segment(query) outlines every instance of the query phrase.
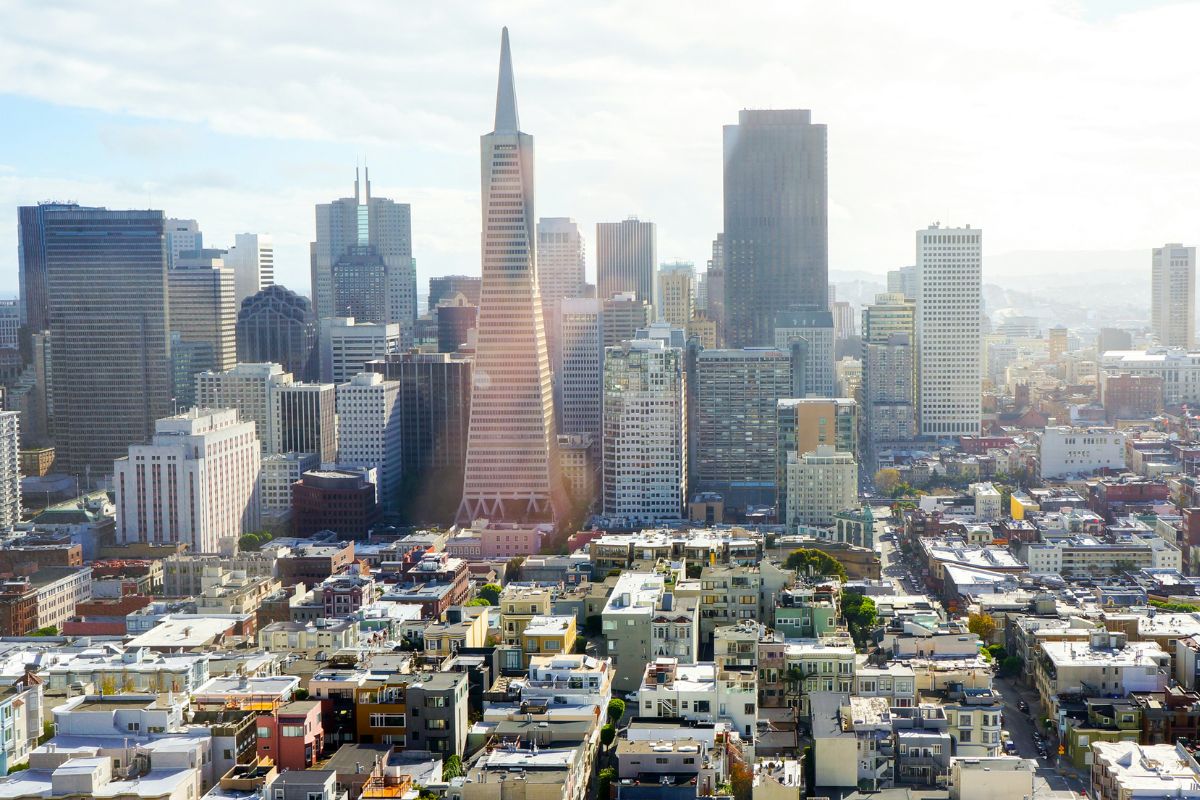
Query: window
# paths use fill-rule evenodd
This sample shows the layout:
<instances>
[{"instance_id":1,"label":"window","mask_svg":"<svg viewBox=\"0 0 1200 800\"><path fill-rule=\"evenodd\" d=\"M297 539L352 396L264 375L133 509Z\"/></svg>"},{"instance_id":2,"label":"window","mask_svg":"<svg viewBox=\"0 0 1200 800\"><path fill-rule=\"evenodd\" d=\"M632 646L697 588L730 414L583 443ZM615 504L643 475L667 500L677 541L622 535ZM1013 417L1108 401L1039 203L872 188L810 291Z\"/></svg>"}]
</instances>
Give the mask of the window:
<instances>
[{"instance_id":1,"label":"window","mask_svg":"<svg viewBox=\"0 0 1200 800\"><path fill-rule=\"evenodd\" d=\"M303 725L291 724L285 724L280 726L280 735L284 737L303 737L305 733Z\"/></svg>"},{"instance_id":2,"label":"window","mask_svg":"<svg viewBox=\"0 0 1200 800\"><path fill-rule=\"evenodd\" d=\"M669 759L664 757L656 757L655 762L657 764L665 764L669 763Z\"/></svg>"},{"instance_id":3,"label":"window","mask_svg":"<svg viewBox=\"0 0 1200 800\"><path fill-rule=\"evenodd\" d=\"M429 719L425 721L427 730L445 730L448 728L448 724L447 720L441 719Z\"/></svg>"},{"instance_id":4,"label":"window","mask_svg":"<svg viewBox=\"0 0 1200 800\"><path fill-rule=\"evenodd\" d=\"M323 792L307 792L307 800L323 800L324 796Z\"/></svg>"},{"instance_id":5,"label":"window","mask_svg":"<svg viewBox=\"0 0 1200 800\"><path fill-rule=\"evenodd\" d=\"M405 727L405 714L390 714L376 713L370 715L370 726L374 728Z\"/></svg>"},{"instance_id":6,"label":"window","mask_svg":"<svg viewBox=\"0 0 1200 800\"><path fill-rule=\"evenodd\" d=\"M268 727L261 726L257 728L257 737L260 739L267 739L271 738L272 734L272 729Z\"/></svg>"},{"instance_id":7,"label":"window","mask_svg":"<svg viewBox=\"0 0 1200 800\"><path fill-rule=\"evenodd\" d=\"M428 708L440 708L445 707L446 704L444 696L427 696L424 705Z\"/></svg>"}]
</instances>

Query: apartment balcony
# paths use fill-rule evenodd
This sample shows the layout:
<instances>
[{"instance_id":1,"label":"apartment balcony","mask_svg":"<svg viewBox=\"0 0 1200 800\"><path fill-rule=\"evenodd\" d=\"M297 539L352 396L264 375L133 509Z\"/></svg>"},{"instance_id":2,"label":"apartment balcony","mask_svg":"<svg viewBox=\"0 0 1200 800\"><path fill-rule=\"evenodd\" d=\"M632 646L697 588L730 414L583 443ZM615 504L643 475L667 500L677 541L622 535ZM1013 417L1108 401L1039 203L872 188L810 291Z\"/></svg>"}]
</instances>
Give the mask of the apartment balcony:
<instances>
[{"instance_id":1,"label":"apartment balcony","mask_svg":"<svg viewBox=\"0 0 1200 800\"><path fill-rule=\"evenodd\" d=\"M413 785L412 777L406 774L396 776L373 776L368 779L364 787L361 797L365 800L380 800L391 798L401 797L412 791Z\"/></svg>"}]
</instances>

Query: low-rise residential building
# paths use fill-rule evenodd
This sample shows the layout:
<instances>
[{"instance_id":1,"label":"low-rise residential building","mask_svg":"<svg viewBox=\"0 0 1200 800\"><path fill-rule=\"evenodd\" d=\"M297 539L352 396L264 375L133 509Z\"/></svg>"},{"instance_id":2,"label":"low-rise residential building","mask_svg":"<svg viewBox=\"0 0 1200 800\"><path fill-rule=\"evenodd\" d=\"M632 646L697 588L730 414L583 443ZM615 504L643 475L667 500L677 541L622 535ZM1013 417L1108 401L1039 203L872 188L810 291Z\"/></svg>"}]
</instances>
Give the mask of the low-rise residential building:
<instances>
[{"instance_id":1,"label":"low-rise residential building","mask_svg":"<svg viewBox=\"0 0 1200 800\"><path fill-rule=\"evenodd\" d=\"M641 717L679 718L701 722L727 722L742 736L752 736L757 720L757 673L753 668L731 667L720 668L713 662L685 665L672 658L660 658L647 665L637 695L637 715Z\"/></svg>"},{"instance_id":2,"label":"low-rise residential building","mask_svg":"<svg viewBox=\"0 0 1200 800\"><path fill-rule=\"evenodd\" d=\"M1182 745L1157 744L1144 745L1130 741L1126 742L1096 742L1092 746L1091 787L1094 796L1100 800L1131 800L1154 797L1193 798L1200 797L1200 777L1197 773L1195 760Z\"/></svg>"},{"instance_id":3,"label":"low-rise residential building","mask_svg":"<svg viewBox=\"0 0 1200 800\"><path fill-rule=\"evenodd\" d=\"M576 620L574 616L563 616L548 615L532 617L520 635L521 648L524 655L524 666L528 667L533 657L539 655L553 655L572 652L575 646L576 630Z\"/></svg>"},{"instance_id":4,"label":"low-rise residential building","mask_svg":"<svg viewBox=\"0 0 1200 800\"><path fill-rule=\"evenodd\" d=\"M1019 797L1034 797L1034 786L1037 762L1033 760L1007 756L985 757L956 757L951 759L948 786L951 800L1008 800Z\"/></svg>"},{"instance_id":5,"label":"low-rise residential building","mask_svg":"<svg viewBox=\"0 0 1200 800\"><path fill-rule=\"evenodd\" d=\"M257 725L257 751L260 759L269 758L283 770L305 770L315 766L321 755L324 744L324 735L320 702L313 700L288 702L278 707L274 713L259 714Z\"/></svg>"},{"instance_id":6,"label":"low-rise residential building","mask_svg":"<svg viewBox=\"0 0 1200 800\"><path fill-rule=\"evenodd\" d=\"M273 622L258 631L258 645L269 653L293 653L299 655L331 654L357 644L357 625L353 620L323 618L307 622Z\"/></svg>"},{"instance_id":7,"label":"low-rise residential building","mask_svg":"<svg viewBox=\"0 0 1200 800\"><path fill-rule=\"evenodd\" d=\"M1043 706L1049 711L1057 708L1057 695L1069 692L1081 693L1090 692L1124 695L1134 691L1152 692L1161 691L1165 685L1171 657L1154 642L1129 642L1125 634L1098 630L1091 632L1087 642L1065 641L1042 642L1042 652L1035 671L1035 681Z\"/></svg>"}]
</instances>

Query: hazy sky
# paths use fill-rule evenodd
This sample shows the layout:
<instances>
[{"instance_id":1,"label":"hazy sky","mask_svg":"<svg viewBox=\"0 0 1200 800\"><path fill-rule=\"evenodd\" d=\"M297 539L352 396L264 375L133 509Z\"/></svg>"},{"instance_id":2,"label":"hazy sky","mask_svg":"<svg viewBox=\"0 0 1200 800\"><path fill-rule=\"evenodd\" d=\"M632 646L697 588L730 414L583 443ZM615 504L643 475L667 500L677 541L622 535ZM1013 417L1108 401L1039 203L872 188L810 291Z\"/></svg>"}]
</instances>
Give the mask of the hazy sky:
<instances>
[{"instance_id":1,"label":"hazy sky","mask_svg":"<svg viewBox=\"0 0 1200 800\"><path fill-rule=\"evenodd\" d=\"M1138 249L1200 237L1200 76L1195 53L1200 3L1069 2L731 3L705 2L301 2L0 2L0 290L16 285L16 205L57 198L118 207L152 207L199 220L210 246L225 246L237 230L269 232L276 237L279 280L306 294L314 204L350 194L356 160L370 163L375 193L411 204L421 291L429 275L479 271L479 135L490 130L501 24L510 26L522 127L537 140L537 214L576 217L588 237L590 271L595 223L635 215L658 222L660 257L704 261L721 222L721 130L743 107L806 107L829 128L831 269L882 271L912 261L914 230L934 220L985 228L985 251Z\"/></svg>"}]
</instances>

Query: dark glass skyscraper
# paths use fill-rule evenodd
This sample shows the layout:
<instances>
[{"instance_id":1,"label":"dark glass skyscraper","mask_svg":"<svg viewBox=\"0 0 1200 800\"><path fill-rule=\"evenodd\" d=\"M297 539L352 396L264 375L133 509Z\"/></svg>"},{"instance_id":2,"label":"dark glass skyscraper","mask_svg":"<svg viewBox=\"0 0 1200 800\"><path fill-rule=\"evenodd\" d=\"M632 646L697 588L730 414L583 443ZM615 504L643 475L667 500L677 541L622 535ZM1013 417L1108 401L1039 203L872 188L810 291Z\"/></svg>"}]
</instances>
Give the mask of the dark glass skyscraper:
<instances>
[{"instance_id":1,"label":"dark glass skyscraper","mask_svg":"<svg viewBox=\"0 0 1200 800\"><path fill-rule=\"evenodd\" d=\"M316 379L317 331L310 301L280 285L272 285L245 299L238 314L237 327L237 345L238 361L246 363L276 362L301 380Z\"/></svg>"},{"instance_id":2,"label":"dark glass skyscraper","mask_svg":"<svg viewBox=\"0 0 1200 800\"><path fill-rule=\"evenodd\" d=\"M156 420L171 413L172 374L169 353L169 317L163 212L157 211L112 211L104 209L46 208L42 218L47 318L50 335L54 408L51 426L59 463L66 472L81 475L88 469L95 476L111 473L114 459L127 455L129 445L150 440Z\"/></svg>"},{"instance_id":3,"label":"dark glass skyscraper","mask_svg":"<svg viewBox=\"0 0 1200 800\"><path fill-rule=\"evenodd\" d=\"M724 127L725 336L728 348L774 345L774 320L778 312L797 307L828 309L827 184L827 138L825 126L812 124L809 110L741 110L738 124Z\"/></svg>"},{"instance_id":4,"label":"dark glass skyscraper","mask_svg":"<svg viewBox=\"0 0 1200 800\"><path fill-rule=\"evenodd\" d=\"M52 211L61 210L80 209L76 204L45 203L35 206L18 207L20 322L30 333L37 333L48 329L48 317L46 291L45 234L44 226L46 214Z\"/></svg>"}]
</instances>

